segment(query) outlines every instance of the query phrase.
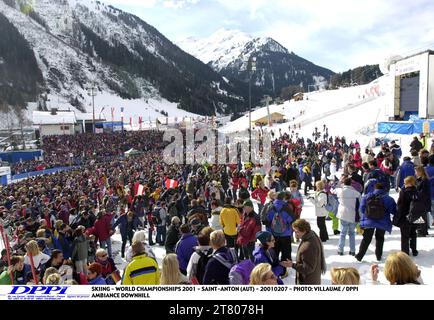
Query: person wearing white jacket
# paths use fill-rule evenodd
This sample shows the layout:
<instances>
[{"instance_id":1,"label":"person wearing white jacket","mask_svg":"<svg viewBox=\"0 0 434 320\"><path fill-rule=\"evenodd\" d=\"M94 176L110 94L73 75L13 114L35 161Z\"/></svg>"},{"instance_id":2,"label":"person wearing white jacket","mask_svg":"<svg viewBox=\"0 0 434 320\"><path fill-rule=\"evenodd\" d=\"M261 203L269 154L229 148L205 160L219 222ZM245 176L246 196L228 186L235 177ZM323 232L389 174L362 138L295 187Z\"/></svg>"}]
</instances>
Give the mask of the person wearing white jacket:
<instances>
[{"instance_id":1,"label":"person wearing white jacket","mask_svg":"<svg viewBox=\"0 0 434 320\"><path fill-rule=\"evenodd\" d=\"M325 207L327 204L327 195L324 189L324 181L317 181L315 185L316 187L316 191L314 197L309 199L311 200L315 207L315 213L317 217L317 224L320 231L320 238L323 243L329 240L328 234L326 226L326 218L329 212Z\"/></svg>"},{"instance_id":2,"label":"person wearing white jacket","mask_svg":"<svg viewBox=\"0 0 434 320\"><path fill-rule=\"evenodd\" d=\"M329 180L334 181L337 179L337 161L334 159L332 159L330 165L330 176L328 178Z\"/></svg>"},{"instance_id":3,"label":"person wearing white jacket","mask_svg":"<svg viewBox=\"0 0 434 320\"><path fill-rule=\"evenodd\" d=\"M357 198L360 202L360 193L351 186L352 178L344 178L344 188L336 189L336 193L339 202L339 206L337 216L341 221L341 231L340 238L338 246L338 255L344 255L344 251L346 236L348 233L350 244L350 255L355 256L356 247L355 240L356 218L356 208Z\"/></svg>"}]
</instances>

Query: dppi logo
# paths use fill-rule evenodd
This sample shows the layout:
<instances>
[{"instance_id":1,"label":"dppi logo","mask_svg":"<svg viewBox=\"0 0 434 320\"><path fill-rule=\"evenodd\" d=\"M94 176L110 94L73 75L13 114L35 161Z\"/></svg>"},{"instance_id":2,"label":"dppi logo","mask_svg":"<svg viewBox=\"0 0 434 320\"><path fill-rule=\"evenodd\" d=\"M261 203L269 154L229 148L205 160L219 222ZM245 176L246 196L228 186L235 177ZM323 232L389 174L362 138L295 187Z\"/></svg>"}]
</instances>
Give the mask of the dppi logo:
<instances>
[{"instance_id":1,"label":"dppi logo","mask_svg":"<svg viewBox=\"0 0 434 320\"><path fill-rule=\"evenodd\" d=\"M37 294L46 295L52 295L50 294L59 295L63 295L69 287L51 286L14 286L12 290L9 294L20 295L39 295Z\"/></svg>"}]
</instances>

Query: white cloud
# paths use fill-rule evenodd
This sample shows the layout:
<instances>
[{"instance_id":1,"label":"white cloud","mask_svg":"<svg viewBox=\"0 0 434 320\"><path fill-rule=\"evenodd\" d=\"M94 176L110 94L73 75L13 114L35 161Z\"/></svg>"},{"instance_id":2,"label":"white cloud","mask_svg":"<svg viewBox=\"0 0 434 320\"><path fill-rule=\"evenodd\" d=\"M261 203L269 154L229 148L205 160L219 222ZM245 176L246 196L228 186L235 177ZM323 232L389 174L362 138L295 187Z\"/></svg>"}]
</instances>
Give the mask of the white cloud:
<instances>
[{"instance_id":1,"label":"white cloud","mask_svg":"<svg viewBox=\"0 0 434 320\"><path fill-rule=\"evenodd\" d=\"M171 39L184 38L190 36L205 37L224 26L229 26L251 34L272 37L290 50L320 65L339 71L363 64L381 61L389 52L404 55L434 47L434 2L430 0L414 0L410 1L394 0L278 0L113 0L106 0L112 3L140 7L154 7L141 15L145 20L148 15L155 26ZM171 15L170 28L166 25L168 10L173 13L181 12L175 16ZM182 15L186 8L196 10ZM159 19L153 17L154 13Z\"/></svg>"},{"instance_id":2,"label":"white cloud","mask_svg":"<svg viewBox=\"0 0 434 320\"><path fill-rule=\"evenodd\" d=\"M196 4L201 0L164 0L163 3L164 7L176 9L180 9L185 7L189 5L192 5Z\"/></svg>"}]
</instances>

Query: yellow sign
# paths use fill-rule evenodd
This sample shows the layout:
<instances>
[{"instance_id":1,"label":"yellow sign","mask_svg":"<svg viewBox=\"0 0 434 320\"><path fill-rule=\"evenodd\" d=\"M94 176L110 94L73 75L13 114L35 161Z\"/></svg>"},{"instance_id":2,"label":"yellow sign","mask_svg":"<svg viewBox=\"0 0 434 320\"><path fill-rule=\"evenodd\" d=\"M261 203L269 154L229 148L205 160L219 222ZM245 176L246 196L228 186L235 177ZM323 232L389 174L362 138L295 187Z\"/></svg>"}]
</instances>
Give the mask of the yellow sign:
<instances>
[{"instance_id":1,"label":"yellow sign","mask_svg":"<svg viewBox=\"0 0 434 320\"><path fill-rule=\"evenodd\" d=\"M430 133L430 123L429 121L425 121L423 124L423 132L425 135L429 135Z\"/></svg>"}]
</instances>

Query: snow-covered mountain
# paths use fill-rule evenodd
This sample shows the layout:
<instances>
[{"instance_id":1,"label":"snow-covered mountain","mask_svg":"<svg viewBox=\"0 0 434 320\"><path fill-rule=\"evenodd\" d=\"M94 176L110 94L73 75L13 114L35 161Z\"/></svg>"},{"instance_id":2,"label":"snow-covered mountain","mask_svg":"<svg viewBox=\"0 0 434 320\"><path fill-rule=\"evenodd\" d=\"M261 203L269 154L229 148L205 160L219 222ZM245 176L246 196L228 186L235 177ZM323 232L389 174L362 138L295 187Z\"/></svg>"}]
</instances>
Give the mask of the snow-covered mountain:
<instances>
[{"instance_id":1,"label":"snow-covered mountain","mask_svg":"<svg viewBox=\"0 0 434 320\"><path fill-rule=\"evenodd\" d=\"M13 36L8 43L0 41L0 79L13 69L16 74L22 71L11 67L14 61L13 57L1 54L14 46L18 37L21 42L17 52L23 48L34 54L33 69L39 70L43 77L32 77L32 85L38 87L38 94L48 90L50 95L66 101L77 109L85 111L89 99L86 88L94 82L100 94L110 94L125 99L140 99L144 102L149 99L165 100L178 104L180 108L198 114L230 113L235 109L242 109L245 100L238 89L226 81L212 69L180 49L150 25L133 15L94 0L39 0L23 6L24 0L0 0L0 22L7 26ZM20 83L0 82L0 98L13 105L10 94L1 94L19 87ZM29 76L24 72L23 78ZM14 94L20 94L17 89Z\"/></svg>"},{"instance_id":2,"label":"snow-covered mountain","mask_svg":"<svg viewBox=\"0 0 434 320\"><path fill-rule=\"evenodd\" d=\"M180 47L212 67L222 75L231 80L235 79L245 82L249 80L249 74L247 70L248 59L252 56L257 57L257 70L253 75L253 84L274 96L280 95L282 88L290 86L302 86L307 92L309 85L324 86L335 72L316 65L298 56L271 38L267 37L254 37L237 30L220 29L208 38L202 39L188 38L178 43Z\"/></svg>"}]
</instances>

